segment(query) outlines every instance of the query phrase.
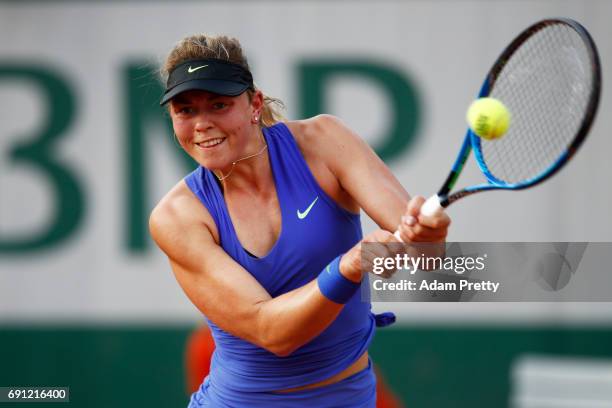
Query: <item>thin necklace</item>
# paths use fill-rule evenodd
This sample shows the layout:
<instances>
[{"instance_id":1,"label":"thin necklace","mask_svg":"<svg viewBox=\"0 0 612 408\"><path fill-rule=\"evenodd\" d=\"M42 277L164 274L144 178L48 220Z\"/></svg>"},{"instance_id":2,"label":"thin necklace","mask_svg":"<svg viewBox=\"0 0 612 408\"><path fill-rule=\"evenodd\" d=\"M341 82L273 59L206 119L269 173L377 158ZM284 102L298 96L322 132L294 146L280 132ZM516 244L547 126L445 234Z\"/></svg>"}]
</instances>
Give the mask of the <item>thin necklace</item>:
<instances>
[{"instance_id":1,"label":"thin necklace","mask_svg":"<svg viewBox=\"0 0 612 408\"><path fill-rule=\"evenodd\" d=\"M234 169L236 164L241 161L260 155L267 149L267 144L263 138L263 134L262 137L262 141L264 141L264 145L261 150L256 153L249 155L232 162L232 166L230 170L227 175L223 176L224 175L220 172L222 175L220 176L213 172L220 182L228 178L232 173Z\"/></svg>"}]
</instances>

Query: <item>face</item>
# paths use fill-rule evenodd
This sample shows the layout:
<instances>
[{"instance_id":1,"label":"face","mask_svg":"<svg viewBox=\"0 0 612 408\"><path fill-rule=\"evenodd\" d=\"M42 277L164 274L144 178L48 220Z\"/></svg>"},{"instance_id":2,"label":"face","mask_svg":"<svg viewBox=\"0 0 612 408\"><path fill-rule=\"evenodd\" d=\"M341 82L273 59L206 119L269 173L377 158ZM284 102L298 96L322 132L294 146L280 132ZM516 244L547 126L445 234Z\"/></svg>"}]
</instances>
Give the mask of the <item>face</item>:
<instances>
[{"instance_id":1,"label":"face","mask_svg":"<svg viewBox=\"0 0 612 408\"><path fill-rule=\"evenodd\" d=\"M254 132L259 130L254 118L259 116L261 98L261 93L257 92L250 100L246 92L236 97L223 96L203 91L188 91L173 98L170 104L170 112L175 133L183 149L195 160L201 165L212 170L225 170L231 167L231 163L246 155L251 151L250 146L253 142L259 143Z\"/></svg>"}]
</instances>

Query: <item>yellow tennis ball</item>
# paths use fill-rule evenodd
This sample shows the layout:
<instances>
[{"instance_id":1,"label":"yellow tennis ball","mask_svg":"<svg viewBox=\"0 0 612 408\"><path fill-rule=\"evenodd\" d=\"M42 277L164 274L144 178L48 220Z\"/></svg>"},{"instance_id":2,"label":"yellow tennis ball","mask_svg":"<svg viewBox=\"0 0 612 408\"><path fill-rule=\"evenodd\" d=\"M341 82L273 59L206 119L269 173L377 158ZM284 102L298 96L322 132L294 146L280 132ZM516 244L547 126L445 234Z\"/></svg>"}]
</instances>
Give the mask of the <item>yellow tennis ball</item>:
<instances>
[{"instance_id":1,"label":"yellow tennis ball","mask_svg":"<svg viewBox=\"0 0 612 408\"><path fill-rule=\"evenodd\" d=\"M469 125L473 132L480 137L488 140L492 140L500 138L506 133L510 124L510 113L503 103L494 98L488 97L476 99L468 109L466 118Z\"/></svg>"}]
</instances>

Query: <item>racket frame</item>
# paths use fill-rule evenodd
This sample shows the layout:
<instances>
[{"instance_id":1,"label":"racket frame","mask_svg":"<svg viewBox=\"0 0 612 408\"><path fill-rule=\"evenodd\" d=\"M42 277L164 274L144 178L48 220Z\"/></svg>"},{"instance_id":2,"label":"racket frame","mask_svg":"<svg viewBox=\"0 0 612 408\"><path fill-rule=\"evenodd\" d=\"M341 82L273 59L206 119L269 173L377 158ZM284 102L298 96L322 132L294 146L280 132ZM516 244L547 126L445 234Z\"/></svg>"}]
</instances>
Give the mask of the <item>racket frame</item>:
<instances>
[{"instance_id":1,"label":"racket frame","mask_svg":"<svg viewBox=\"0 0 612 408\"><path fill-rule=\"evenodd\" d=\"M575 30L587 46L593 72L593 82L585 116L577 133L572 142L562 154L545 170L537 176L517 183L508 183L496 178L489 170L484 160L481 145L481 138L475 135L469 127L457 157L446 180L436 196L429 197L431 208L441 207L445 208L455 201L469 195L484 191L495 190L519 190L529 188L546 180L563 167L576 152L588 134L596 114L599 104L601 89L601 67L600 60L595 43L589 33L580 23L568 18L552 18L540 21L527 28L512 41L501 54L489 72L478 94L477 98L487 97L491 92L499 74L512 55L528 38L548 25L565 24ZM478 166L488 182L467 187L449 195L450 191L454 186L472 150Z\"/></svg>"}]
</instances>

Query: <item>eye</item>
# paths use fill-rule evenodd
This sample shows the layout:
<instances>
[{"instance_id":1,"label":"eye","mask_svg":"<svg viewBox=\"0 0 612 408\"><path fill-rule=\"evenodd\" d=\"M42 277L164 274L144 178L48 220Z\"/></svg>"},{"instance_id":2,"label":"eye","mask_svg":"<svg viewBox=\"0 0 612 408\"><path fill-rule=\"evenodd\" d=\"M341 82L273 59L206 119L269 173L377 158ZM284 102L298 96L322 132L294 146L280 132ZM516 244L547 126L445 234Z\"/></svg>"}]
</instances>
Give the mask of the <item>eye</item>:
<instances>
[{"instance_id":1,"label":"eye","mask_svg":"<svg viewBox=\"0 0 612 408\"><path fill-rule=\"evenodd\" d=\"M224 102L215 102L212 104L212 108L215 110L219 110L223 109L227 107L227 104Z\"/></svg>"},{"instance_id":2,"label":"eye","mask_svg":"<svg viewBox=\"0 0 612 408\"><path fill-rule=\"evenodd\" d=\"M180 116L184 116L192 114L195 112L193 105L185 103L174 103L172 107L173 113L176 115Z\"/></svg>"},{"instance_id":3,"label":"eye","mask_svg":"<svg viewBox=\"0 0 612 408\"><path fill-rule=\"evenodd\" d=\"M194 112L194 110L192 107L188 106L183 106L181 107L180 107L175 111L179 114L189 114Z\"/></svg>"}]
</instances>

